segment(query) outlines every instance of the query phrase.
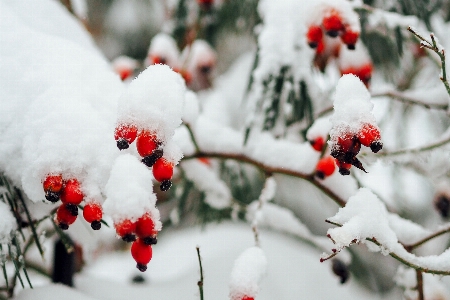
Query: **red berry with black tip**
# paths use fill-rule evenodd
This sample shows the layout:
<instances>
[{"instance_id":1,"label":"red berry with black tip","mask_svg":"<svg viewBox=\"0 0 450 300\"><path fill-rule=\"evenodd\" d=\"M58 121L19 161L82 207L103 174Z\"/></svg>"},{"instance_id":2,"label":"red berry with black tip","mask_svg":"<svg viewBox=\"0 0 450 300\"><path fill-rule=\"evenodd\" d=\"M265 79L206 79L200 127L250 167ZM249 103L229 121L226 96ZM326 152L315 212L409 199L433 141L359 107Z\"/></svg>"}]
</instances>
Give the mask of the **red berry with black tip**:
<instances>
[{"instance_id":1,"label":"red berry with black tip","mask_svg":"<svg viewBox=\"0 0 450 300\"><path fill-rule=\"evenodd\" d=\"M152 172L154 177L157 181L162 182L166 180L170 180L172 178L173 174L173 164L165 159L166 158L161 158L157 160L153 166Z\"/></svg>"},{"instance_id":2,"label":"red berry with black tip","mask_svg":"<svg viewBox=\"0 0 450 300\"><path fill-rule=\"evenodd\" d=\"M136 126L132 124L119 124L115 129L114 135L115 139L117 142L117 147L121 150L129 148L129 145L136 139L138 130Z\"/></svg>"},{"instance_id":3,"label":"red berry with black tip","mask_svg":"<svg viewBox=\"0 0 450 300\"><path fill-rule=\"evenodd\" d=\"M76 179L69 179L65 184L62 190L60 197L62 202L66 204L71 204L78 205L83 201L84 195L81 190L80 187L79 181Z\"/></svg>"},{"instance_id":4,"label":"red berry with black tip","mask_svg":"<svg viewBox=\"0 0 450 300\"><path fill-rule=\"evenodd\" d=\"M156 135L155 134L150 132L151 131L144 130L138 135L136 143L138 153L139 153L141 157L146 157L152 155L153 152L159 147L159 143Z\"/></svg>"},{"instance_id":5,"label":"red berry with black tip","mask_svg":"<svg viewBox=\"0 0 450 300\"><path fill-rule=\"evenodd\" d=\"M67 208L68 207L64 204L63 204L57 209L55 217L55 221L61 229L66 230L69 228L69 225L73 224L77 218L77 216L73 214L71 210Z\"/></svg>"},{"instance_id":6,"label":"red berry with black tip","mask_svg":"<svg viewBox=\"0 0 450 300\"><path fill-rule=\"evenodd\" d=\"M254 300L254 297L245 296L241 299L244 300Z\"/></svg>"},{"instance_id":7,"label":"red berry with black tip","mask_svg":"<svg viewBox=\"0 0 450 300\"><path fill-rule=\"evenodd\" d=\"M136 230L136 222L132 222L132 221L128 219L125 219L117 223L113 223L116 230L117 235L127 242L131 242L136 240L136 238L134 234Z\"/></svg>"},{"instance_id":8,"label":"red berry with black tip","mask_svg":"<svg viewBox=\"0 0 450 300\"><path fill-rule=\"evenodd\" d=\"M317 137L317 138L311 141L310 142L310 143L314 150L321 152L324 146L325 146L325 142L323 138L321 137Z\"/></svg>"},{"instance_id":9,"label":"red berry with black tip","mask_svg":"<svg viewBox=\"0 0 450 300\"><path fill-rule=\"evenodd\" d=\"M350 169L352 166L352 165L348 163L342 162L336 159L335 161L337 166L339 169L339 173L342 175L349 175L350 173Z\"/></svg>"},{"instance_id":10,"label":"red berry with black tip","mask_svg":"<svg viewBox=\"0 0 450 300\"><path fill-rule=\"evenodd\" d=\"M334 11L322 19L322 24L328 36L333 37L338 37L340 30L341 32L344 28L344 24L343 26L342 18L338 12Z\"/></svg>"},{"instance_id":11,"label":"red berry with black tip","mask_svg":"<svg viewBox=\"0 0 450 300\"><path fill-rule=\"evenodd\" d=\"M341 39L344 44L346 44L348 49L350 50L354 50L355 48L356 43L359 37L359 33L355 32L350 29L345 29L341 36Z\"/></svg>"},{"instance_id":12,"label":"red berry with black tip","mask_svg":"<svg viewBox=\"0 0 450 300\"><path fill-rule=\"evenodd\" d=\"M43 187L45 194L45 198L49 201L53 202L57 202L59 199L61 191L63 187L63 180L62 175L58 174L59 175L47 175L43 183Z\"/></svg>"},{"instance_id":13,"label":"red berry with black tip","mask_svg":"<svg viewBox=\"0 0 450 300\"><path fill-rule=\"evenodd\" d=\"M100 204L95 202L91 202L91 203L86 204L83 210L83 216L86 221L91 224L91 228L95 230L99 230L101 228L101 224L100 220L102 219L102 214L103 214L101 205Z\"/></svg>"},{"instance_id":14,"label":"red berry with black tip","mask_svg":"<svg viewBox=\"0 0 450 300\"><path fill-rule=\"evenodd\" d=\"M376 126L369 123L365 123L361 128L359 132L358 133L358 138L361 143L362 144L367 147L370 147L373 152L376 153L380 150L382 149L381 137L379 129Z\"/></svg>"},{"instance_id":15,"label":"red berry with black tip","mask_svg":"<svg viewBox=\"0 0 450 300\"><path fill-rule=\"evenodd\" d=\"M317 48L322 41L323 37L323 33L321 28L322 27L313 25L309 27L307 32L306 35L308 45L312 48Z\"/></svg>"},{"instance_id":16,"label":"red berry with black tip","mask_svg":"<svg viewBox=\"0 0 450 300\"><path fill-rule=\"evenodd\" d=\"M327 156L322 158L321 158L318 162L316 166L316 172L315 174L318 178L323 179L326 177L331 176L334 172L336 168L336 166L334 160L331 156Z\"/></svg>"},{"instance_id":17,"label":"red berry with black tip","mask_svg":"<svg viewBox=\"0 0 450 300\"><path fill-rule=\"evenodd\" d=\"M131 247L131 252L132 256L136 262L137 263L136 267L142 272L145 272L147 268L147 265L150 261L152 257L152 250L151 246L144 243L141 239L136 239L138 240L134 241Z\"/></svg>"},{"instance_id":18,"label":"red berry with black tip","mask_svg":"<svg viewBox=\"0 0 450 300\"><path fill-rule=\"evenodd\" d=\"M146 213L136 221L136 228L135 232L138 237L143 240L148 237L153 237L153 238L157 236L158 232L159 231L155 230L155 225L149 213Z\"/></svg>"}]
</instances>

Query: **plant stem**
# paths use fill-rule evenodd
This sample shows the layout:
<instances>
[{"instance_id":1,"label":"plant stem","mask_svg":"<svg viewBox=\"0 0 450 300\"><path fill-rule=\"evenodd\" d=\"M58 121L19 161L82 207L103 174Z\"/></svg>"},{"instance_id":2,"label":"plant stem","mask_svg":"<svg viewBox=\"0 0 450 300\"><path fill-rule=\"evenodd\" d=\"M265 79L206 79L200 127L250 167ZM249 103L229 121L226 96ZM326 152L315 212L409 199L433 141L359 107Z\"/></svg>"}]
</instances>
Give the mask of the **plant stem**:
<instances>
[{"instance_id":1,"label":"plant stem","mask_svg":"<svg viewBox=\"0 0 450 300\"><path fill-rule=\"evenodd\" d=\"M418 300L424 300L423 285L423 275L421 271L417 270L416 271L417 286L418 296Z\"/></svg>"},{"instance_id":2,"label":"plant stem","mask_svg":"<svg viewBox=\"0 0 450 300\"><path fill-rule=\"evenodd\" d=\"M446 233L450 232L450 226L446 227L448 228L444 228L420 240L413 244L404 246L407 251L410 252L416 248L417 248L427 242L437 237Z\"/></svg>"},{"instance_id":3,"label":"plant stem","mask_svg":"<svg viewBox=\"0 0 450 300\"><path fill-rule=\"evenodd\" d=\"M200 250L199 246L197 246L196 249L199 263L200 273L200 280L197 282L198 288L199 286L200 300L204 300L203 287L203 279L204 281L203 275L203 271L201 259Z\"/></svg>"}]
</instances>

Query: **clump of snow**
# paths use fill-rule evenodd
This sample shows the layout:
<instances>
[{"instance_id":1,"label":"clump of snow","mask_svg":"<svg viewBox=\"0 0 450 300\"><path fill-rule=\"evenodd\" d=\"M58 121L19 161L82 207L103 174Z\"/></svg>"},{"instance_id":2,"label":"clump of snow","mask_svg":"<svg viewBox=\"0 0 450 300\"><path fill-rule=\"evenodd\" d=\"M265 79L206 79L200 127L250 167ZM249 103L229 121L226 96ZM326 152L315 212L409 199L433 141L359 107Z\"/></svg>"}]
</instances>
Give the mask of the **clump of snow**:
<instances>
[{"instance_id":1,"label":"clump of snow","mask_svg":"<svg viewBox=\"0 0 450 300\"><path fill-rule=\"evenodd\" d=\"M159 63L165 64L173 68L179 67L179 60L180 54L175 40L169 35L165 33L159 33L153 37L150 43L147 56L145 63L147 65L152 64L154 59L157 58Z\"/></svg>"},{"instance_id":2,"label":"clump of snow","mask_svg":"<svg viewBox=\"0 0 450 300\"><path fill-rule=\"evenodd\" d=\"M320 25L323 18L336 13L341 17L343 25L348 28L352 30L353 32L358 33L361 31L360 25L359 18L358 14L354 11L350 1L342 0L321 0L317 1L315 6L311 6L308 11L306 22L309 25Z\"/></svg>"},{"instance_id":3,"label":"clump of snow","mask_svg":"<svg viewBox=\"0 0 450 300\"><path fill-rule=\"evenodd\" d=\"M159 220L159 210L155 208L156 200L156 196L153 192L152 178L151 171L134 156L130 154L123 154L117 158L112 168L110 177L105 187L106 199L103 205L104 212L112 218L116 224L126 219L133 221L133 222L146 213L150 213L152 219L155 224L155 229L160 231L162 226Z\"/></svg>"},{"instance_id":4,"label":"clump of snow","mask_svg":"<svg viewBox=\"0 0 450 300\"><path fill-rule=\"evenodd\" d=\"M313 124L308 130L306 136L306 137L309 141L313 141L320 137L325 141L326 141L329 133L332 127L332 125L329 119L329 117L323 117L315 120Z\"/></svg>"},{"instance_id":5,"label":"clump of snow","mask_svg":"<svg viewBox=\"0 0 450 300\"><path fill-rule=\"evenodd\" d=\"M121 55L113 60L111 63L113 68L116 73L120 75L122 80L126 79L130 76L133 75L134 71L139 67L139 62L136 60L130 57L123 55Z\"/></svg>"},{"instance_id":6,"label":"clump of snow","mask_svg":"<svg viewBox=\"0 0 450 300\"><path fill-rule=\"evenodd\" d=\"M244 298L245 296L254 298L258 292L259 288L259 283L266 271L267 265L267 260L262 249L258 247L252 247L245 250L236 260L232 270L230 282L230 300L239 300Z\"/></svg>"},{"instance_id":7,"label":"clump of snow","mask_svg":"<svg viewBox=\"0 0 450 300\"><path fill-rule=\"evenodd\" d=\"M191 91L187 91L186 94L185 101L184 110L182 118L183 122L188 124L190 125L195 124L196 119L197 119L200 112L200 106L199 101L196 94L195 93Z\"/></svg>"},{"instance_id":8,"label":"clump of snow","mask_svg":"<svg viewBox=\"0 0 450 300\"><path fill-rule=\"evenodd\" d=\"M228 187L217 175L212 168L208 166L204 163L198 160L191 160L182 161L181 166L187 178L192 181L199 190L205 193L205 202L215 209L222 209L230 206L232 197L231 193Z\"/></svg>"},{"instance_id":9,"label":"clump of snow","mask_svg":"<svg viewBox=\"0 0 450 300\"><path fill-rule=\"evenodd\" d=\"M17 228L17 224L15 219L8 205L1 201L0 202L0 244L9 244L11 240L11 237L13 233L16 229Z\"/></svg>"},{"instance_id":10,"label":"clump of snow","mask_svg":"<svg viewBox=\"0 0 450 300\"><path fill-rule=\"evenodd\" d=\"M359 39L354 50L350 50L343 45L341 46L337 60L340 71L351 69L359 69L364 66L372 64L369 54L366 48L362 42Z\"/></svg>"}]
</instances>

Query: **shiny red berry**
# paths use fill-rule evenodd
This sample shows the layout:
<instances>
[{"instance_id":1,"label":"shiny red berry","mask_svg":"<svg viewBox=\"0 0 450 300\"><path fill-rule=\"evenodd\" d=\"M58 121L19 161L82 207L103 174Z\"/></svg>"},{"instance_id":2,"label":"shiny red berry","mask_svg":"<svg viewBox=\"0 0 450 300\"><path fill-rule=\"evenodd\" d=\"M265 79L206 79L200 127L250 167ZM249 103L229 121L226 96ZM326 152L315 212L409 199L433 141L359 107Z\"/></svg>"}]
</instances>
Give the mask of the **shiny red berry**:
<instances>
[{"instance_id":1,"label":"shiny red berry","mask_svg":"<svg viewBox=\"0 0 450 300\"><path fill-rule=\"evenodd\" d=\"M244 300L254 300L254 297L245 296L241 299Z\"/></svg>"},{"instance_id":2,"label":"shiny red berry","mask_svg":"<svg viewBox=\"0 0 450 300\"><path fill-rule=\"evenodd\" d=\"M43 183L43 187L45 194L45 198L49 201L53 202L57 202L59 200L61 191L63 187L63 180L61 175L60 174L58 175L48 175L45 179Z\"/></svg>"},{"instance_id":3,"label":"shiny red berry","mask_svg":"<svg viewBox=\"0 0 450 300\"><path fill-rule=\"evenodd\" d=\"M369 123L365 123L361 128L359 132L358 133L358 138L362 145L369 147L373 142L381 140L381 136L378 128L375 126Z\"/></svg>"},{"instance_id":4,"label":"shiny red berry","mask_svg":"<svg viewBox=\"0 0 450 300\"><path fill-rule=\"evenodd\" d=\"M137 138L136 144L138 152L142 158L143 157L149 156L158 148L159 144L156 135L146 130L140 133Z\"/></svg>"},{"instance_id":5,"label":"shiny red berry","mask_svg":"<svg viewBox=\"0 0 450 300\"><path fill-rule=\"evenodd\" d=\"M120 124L115 128L114 137L117 142L117 147L121 150L129 148L129 145L136 139L138 130L136 126L132 124Z\"/></svg>"},{"instance_id":6,"label":"shiny red berry","mask_svg":"<svg viewBox=\"0 0 450 300\"><path fill-rule=\"evenodd\" d=\"M102 214L103 214L102 210L102 206L98 203L94 202L90 202L84 206L83 212L83 216L86 221L91 224L92 229L97 230L101 229L101 224L100 220L102 219Z\"/></svg>"},{"instance_id":7,"label":"shiny red berry","mask_svg":"<svg viewBox=\"0 0 450 300\"><path fill-rule=\"evenodd\" d=\"M341 36L341 39L344 44L346 44L348 49L350 50L354 50L355 48L356 43L359 37L359 33L353 31L349 29L345 29Z\"/></svg>"},{"instance_id":8,"label":"shiny red berry","mask_svg":"<svg viewBox=\"0 0 450 300\"><path fill-rule=\"evenodd\" d=\"M151 246L144 243L142 239L136 239L138 240L134 241L131 247L131 252L132 256L136 262L137 263L136 267L142 272L146 271L147 267L147 265L150 261L152 257L152 250Z\"/></svg>"},{"instance_id":9,"label":"shiny red berry","mask_svg":"<svg viewBox=\"0 0 450 300\"><path fill-rule=\"evenodd\" d=\"M328 35L332 37L336 37L339 35L339 31L343 30L344 28L343 21L342 23L342 18L338 12L333 11L330 14L323 18L322 23L323 26L327 34Z\"/></svg>"},{"instance_id":10,"label":"shiny red berry","mask_svg":"<svg viewBox=\"0 0 450 300\"><path fill-rule=\"evenodd\" d=\"M141 218L140 217L136 223L136 235L141 239L147 244L156 244L156 237L159 231L155 230L155 225L152 219L151 218L150 214L146 213Z\"/></svg>"},{"instance_id":11,"label":"shiny red berry","mask_svg":"<svg viewBox=\"0 0 450 300\"><path fill-rule=\"evenodd\" d=\"M323 179L326 177L331 176L334 172L336 167L335 164L334 160L331 156L327 156L322 158L318 161L318 162L316 166L316 172L315 174L318 178Z\"/></svg>"},{"instance_id":12,"label":"shiny red berry","mask_svg":"<svg viewBox=\"0 0 450 300\"><path fill-rule=\"evenodd\" d=\"M77 179L69 179L65 184L63 188L60 196L63 203L68 204L78 205L83 201L84 195L80 189L80 185Z\"/></svg>"},{"instance_id":13,"label":"shiny red berry","mask_svg":"<svg viewBox=\"0 0 450 300\"><path fill-rule=\"evenodd\" d=\"M165 159L163 158L159 158L155 163L152 170L154 177L158 182L162 182L166 180L170 180L172 178L173 172L173 164Z\"/></svg>"},{"instance_id":14,"label":"shiny red berry","mask_svg":"<svg viewBox=\"0 0 450 300\"><path fill-rule=\"evenodd\" d=\"M121 237L124 241L128 242L132 242L136 239L134 234L136 230L136 223L128 219L126 219L121 221L113 224L116 230L117 235Z\"/></svg>"},{"instance_id":15,"label":"shiny red berry","mask_svg":"<svg viewBox=\"0 0 450 300\"><path fill-rule=\"evenodd\" d=\"M310 143L314 150L321 152L324 146L325 146L325 142L323 138L324 137L317 137L317 138L311 141L310 142Z\"/></svg>"},{"instance_id":16,"label":"shiny red berry","mask_svg":"<svg viewBox=\"0 0 450 300\"><path fill-rule=\"evenodd\" d=\"M69 225L73 224L77 218L77 215L74 215L71 209L68 208L66 204L62 204L57 210L56 213L55 220L58 225L61 229L66 230L69 228Z\"/></svg>"},{"instance_id":17,"label":"shiny red berry","mask_svg":"<svg viewBox=\"0 0 450 300\"><path fill-rule=\"evenodd\" d=\"M350 169L352 165L348 163L343 162L337 159L335 161L337 166L339 169L339 173L342 175L349 175L350 173Z\"/></svg>"},{"instance_id":18,"label":"shiny red berry","mask_svg":"<svg viewBox=\"0 0 450 300\"><path fill-rule=\"evenodd\" d=\"M321 42L322 42L323 34L322 30L320 26L315 26L313 25L309 27L307 32L306 35L308 45L312 48L314 48L318 47Z\"/></svg>"}]
</instances>

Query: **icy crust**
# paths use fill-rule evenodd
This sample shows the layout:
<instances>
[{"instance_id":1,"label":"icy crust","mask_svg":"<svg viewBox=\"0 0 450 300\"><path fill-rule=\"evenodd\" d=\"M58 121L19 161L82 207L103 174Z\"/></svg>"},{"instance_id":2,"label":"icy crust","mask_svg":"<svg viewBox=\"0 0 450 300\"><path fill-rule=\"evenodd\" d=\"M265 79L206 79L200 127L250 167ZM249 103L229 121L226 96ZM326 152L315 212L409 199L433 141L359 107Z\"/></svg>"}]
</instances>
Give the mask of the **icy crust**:
<instances>
[{"instance_id":1,"label":"icy crust","mask_svg":"<svg viewBox=\"0 0 450 300\"><path fill-rule=\"evenodd\" d=\"M11 237L13 233L17 228L17 223L10 209L9 205L1 201L0 202L0 245L3 244L9 244L11 240Z\"/></svg>"},{"instance_id":2,"label":"icy crust","mask_svg":"<svg viewBox=\"0 0 450 300\"><path fill-rule=\"evenodd\" d=\"M151 62L150 59L153 57L166 60L164 63L173 68L175 67L179 67L179 60L180 54L175 40L169 35L165 33L159 33L153 37L150 44L148 52L148 56L146 60L146 64L150 66Z\"/></svg>"},{"instance_id":3,"label":"icy crust","mask_svg":"<svg viewBox=\"0 0 450 300\"><path fill-rule=\"evenodd\" d=\"M254 298L258 292L259 288L259 283L266 271L267 265L267 260L262 249L258 247L252 247L247 249L235 260L230 279L230 300L241 300L245 296Z\"/></svg>"},{"instance_id":4,"label":"icy crust","mask_svg":"<svg viewBox=\"0 0 450 300\"><path fill-rule=\"evenodd\" d=\"M390 225L389 215L385 206L368 188L361 188L354 196L350 197L345 207L339 209L338 213L327 220L343 226L329 229L327 233L335 243L334 248L339 251L353 243L360 242L366 244L371 251L381 251L382 254L387 255L394 253L398 258L421 268L438 272L450 272L450 249L448 249L440 255L434 255L419 257L406 251L404 247L399 242L396 234ZM405 232L411 235L410 229L398 229L399 226L411 226L405 222L396 220L394 227L397 227L397 231L405 236ZM365 239L374 239L381 245L380 247ZM419 230L418 234L423 234L423 230Z\"/></svg>"},{"instance_id":5,"label":"icy crust","mask_svg":"<svg viewBox=\"0 0 450 300\"><path fill-rule=\"evenodd\" d=\"M190 160L181 162L181 166L187 178L192 181L199 190L205 193L205 202L215 209L223 209L230 206L232 197L228 187L209 166L198 160Z\"/></svg>"},{"instance_id":6,"label":"icy crust","mask_svg":"<svg viewBox=\"0 0 450 300\"><path fill-rule=\"evenodd\" d=\"M112 168L110 176L105 188L106 199L103 205L104 212L112 218L115 224L127 219L134 222L145 213L149 213L155 225L155 229L160 231L162 227L160 220L159 210L155 207L157 198L153 191L151 171L134 156L130 154L121 154L116 160Z\"/></svg>"},{"instance_id":7,"label":"icy crust","mask_svg":"<svg viewBox=\"0 0 450 300\"><path fill-rule=\"evenodd\" d=\"M338 137L348 134L357 135L363 124L367 123L376 126L376 121L374 115L372 114L373 104L370 100L371 96L364 84L359 78L352 74L346 74L339 79L334 97L334 113L330 120L332 124L332 128L330 132L332 147L336 145Z\"/></svg>"},{"instance_id":8,"label":"icy crust","mask_svg":"<svg viewBox=\"0 0 450 300\"><path fill-rule=\"evenodd\" d=\"M121 96L119 100L118 117L118 123L131 123L136 125L141 130L148 130L155 133L164 146L172 137L175 129L181 124L181 120L186 89L184 82L181 76L166 65L152 65L145 70L135 79L130 83L127 89Z\"/></svg>"}]
</instances>

